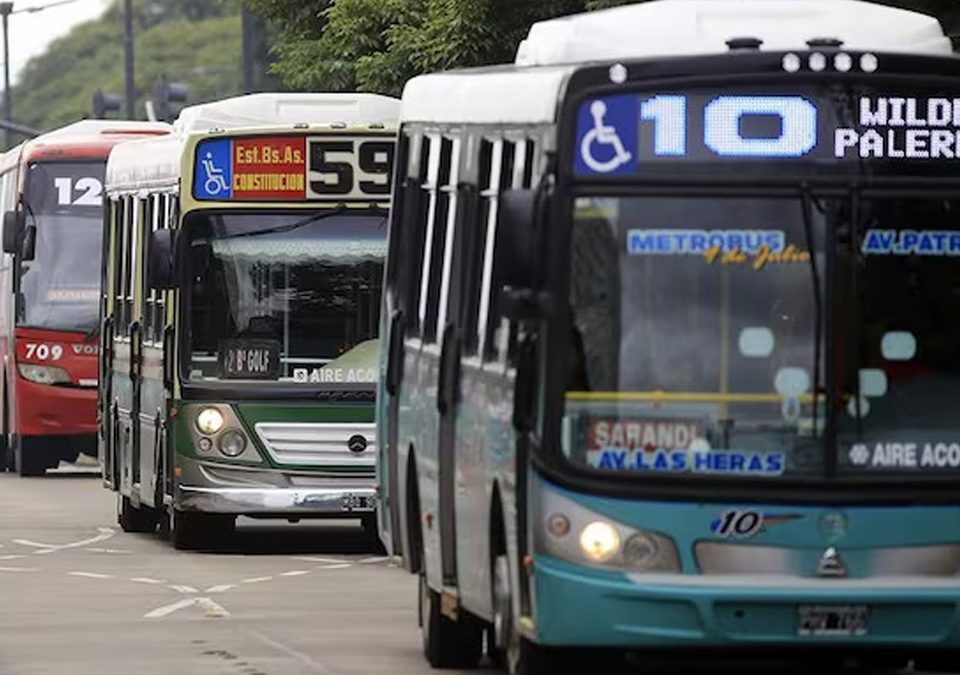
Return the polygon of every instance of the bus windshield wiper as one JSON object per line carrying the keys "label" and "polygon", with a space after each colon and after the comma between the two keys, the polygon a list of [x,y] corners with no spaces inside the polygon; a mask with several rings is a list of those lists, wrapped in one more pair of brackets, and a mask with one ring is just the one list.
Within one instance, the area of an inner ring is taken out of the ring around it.
{"label": "bus windshield wiper", "polygon": [[386,215],[386,210],[373,206],[368,209],[353,209],[342,203],[333,209],[322,211],[288,224],[228,235],[218,238],[222,240],[252,237],[290,232],[311,224],[330,218],[351,213],[357,213],[379,215]]}
{"label": "bus windshield wiper", "polygon": [[812,414],[812,435],[816,439],[818,424],[818,400],[820,385],[820,375],[822,324],[822,293],[817,262],[813,229],[812,201],[808,184],[804,184],[802,188],[802,203],[803,223],[806,245],[809,255],[809,265],[812,277],[812,287],[815,305],[814,314],[814,331],[815,335],[813,379]]}

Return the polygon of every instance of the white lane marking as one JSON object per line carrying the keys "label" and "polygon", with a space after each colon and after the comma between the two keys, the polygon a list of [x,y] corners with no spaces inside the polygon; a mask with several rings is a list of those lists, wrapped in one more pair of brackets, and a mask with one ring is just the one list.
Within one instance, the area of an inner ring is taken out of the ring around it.
{"label": "white lane marking", "polygon": [[295,570],[293,571],[283,572],[278,576],[289,577],[302,576],[311,573],[307,570]]}
{"label": "white lane marking", "polygon": [[197,589],[190,586],[182,585],[170,585],[169,588],[178,592],[186,594],[187,593],[197,593],[198,591]]}
{"label": "white lane marking", "polygon": [[162,618],[174,613],[182,609],[195,606],[203,609],[205,617],[216,618],[230,616],[230,612],[225,608],[208,597],[193,597],[182,599],[178,601],[155,609],[144,614],[143,618],[150,619]]}
{"label": "white lane marking", "polygon": [[290,559],[299,561],[323,563],[330,564],[342,564],[348,562],[342,559],[322,557],[302,556],[297,557],[293,557]]}
{"label": "white lane marking", "polygon": [[71,576],[90,578],[99,579],[111,579],[115,577],[113,575],[97,573],[80,571],[72,571],[67,574]]}
{"label": "white lane marking", "polygon": [[86,547],[111,538],[117,534],[115,530],[111,528],[99,527],[98,530],[99,534],[90,538],[65,544],[48,544],[25,539],[15,539],[14,543],[21,545],[40,549],[47,552],[51,552],[69,549]]}
{"label": "white lane marking", "polygon": [[187,598],[158,608],[144,614],[143,618],[152,619],[164,617],[186,607],[194,606],[196,599],[194,598]]}
{"label": "white lane marking", "polygon": [[131,551],[106,548],[85,548],[81,550],[92,552],[108,554],[121,555],[132,555]]}
{"label": "white lane marking", "polygon": [[343,569],[353,567],[349,564],[335,564],[331,565],[320,566],[318,569],[326,570]]}
{"label": "white lane marking", "polygon": [[41,568],[37,568],[9,567],[0,567],[0,572],[35,572],[40,571]]}
{"label": "white lane marking", "polygon": [[131,578],[130,581],[138,583],[151,584],[162,584],[167,582],[164,580],[141,577]]}
{"label": "white lane marking", "polygon": [[223,585],[218,585],[205,589],[204,593],[221,593],[236,587],[236,584],[221,584]]}
{"label": "white lane marking", "polygon": [[357,560],[358,564],[376,564],[384,562],[390,559],[384,556],[380,557],[373,557]]}
{"label": "white lane marking", "polygon": [[265,577],[258,577],[245,579],[242,583],[252,584],[265,582],[273,580],[275,578],[272,576],[267,576]]}
{"label": "white lane marking", "polygon": [[195,598],[196,604],[201,608],[205,610],[205,617],[216,618],[230,616],[230,612],[220,604],[207,597],[198,597],[200,598]]}
{"label": "white lane marking", "polygon": [[298,660],[313,672],[323,675],[336,675],[335,671],[332,670],[307,655],[277,641],[271,638],[265,634],[255,630],[245,630],[244,632],[266,644]]}

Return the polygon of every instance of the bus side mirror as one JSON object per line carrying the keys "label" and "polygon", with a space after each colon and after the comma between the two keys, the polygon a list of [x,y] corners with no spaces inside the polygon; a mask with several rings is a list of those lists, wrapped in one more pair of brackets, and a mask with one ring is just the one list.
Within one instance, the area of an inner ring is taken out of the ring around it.
{"label": "bus side mirror", "polygon": [[497,281],[501,287],[526,288],[533,285],[536,254],[534,250],[536,226],[536,192],[532,190],[506,190],[500,195],[496,236]]}
{"label": "bus side mirror", "polygon": [[174,231],[169,229],[163,229],[152,232],[149,247],[149,251],[147,263],[147,281],[150,288],[157,290],[166,290],[171,289],[175,286],[174,269],[175,256],[174,249]]}
{"label": "bus side mirror", "polygon": [[17,247],[21,222],[18,211],[11,210],[4,213],[3,218],[3,231],[2,235],[3,243],[3,252],[9,254],[14,254],[18,253]]}

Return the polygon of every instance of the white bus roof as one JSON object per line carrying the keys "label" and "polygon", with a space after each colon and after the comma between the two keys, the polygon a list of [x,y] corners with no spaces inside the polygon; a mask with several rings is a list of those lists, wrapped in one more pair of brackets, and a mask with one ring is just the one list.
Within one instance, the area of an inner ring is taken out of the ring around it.
{"label": "white bus roof", "polygon": [[154,138],[141,139],[120,143],[111,150],[107,163],[105,182],[106,190],[111,193],[141,190],[165,187],[172,188],[178,185],[182,158],[186,137],[180,134],[171,134]]}
{"label": "white bus roof", "polygon": [[807,41],[816,38],[833,38],[842,41],[844,48],[855,50],[948,54],[952,52],[951,43],[937,19],[924,14],[857,0],[656,0],[649,2],[535,23],[518,49],[516,64],[521,65],[550,65],[601,60],[630,59],[653,56],[704,54],[728,51],[726,42],[732,38],[749,37],[764,41],[761,49],[780,50],[804,49]]}
{"label": "white bus roof", "polygon": [[141,132],[168,132],[172,129],[169,124],[161,122],[89,119],[81,120],[42,134],[36,138],[40,140],[58,138],[62,136],[74,136],[122,134],[131,134]]}
{"label": "white bus roof", "polygon": [[805,50],[810,39],[825,38],[841,40],[847,49],[951,55],[951,42],[936,19],[927,15],[856,0],[657,0],[535,23],[519,47],[515,66],[431,74],[415,78],[405,86],[400,115],[402,122],[536,124],[553,123],[561,88],[576,64],[729,52],[728,40],[747,37],[762,40],[763,50]]}
{"label": "white bus roof", "polygon": [[183,132],[200,132],[216,128],[226,130],[256,127],[291,125],[319,125],[342,124],[349,126],[361,126],[382,125],[393,128],[396,124],[399,110],[399,100],[378,94],[344,93],[306,94],[298,93],[263,93],[236,97],[184,108],[174,124],[176,130]]}

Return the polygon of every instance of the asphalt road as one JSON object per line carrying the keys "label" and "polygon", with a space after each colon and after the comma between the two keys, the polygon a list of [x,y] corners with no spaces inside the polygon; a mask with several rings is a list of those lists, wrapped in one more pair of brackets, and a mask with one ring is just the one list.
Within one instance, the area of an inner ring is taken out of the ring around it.
{"label": "asphalt road", "polygon": [[[115,524],[115,496],[101,487],[98,476],[69,469],[31,480],[0,473],[0,675],[111,675],[118,673],[145,675],[342,675],[365,674],[413,675],[432,672],[422,657],[416,617],[416,580],[388,564],[355,523],[281,523],[242,520],[234,541],[224,553],[180,553],[154,536],[122,533]],[[791,671],[821,674],[823,668],[790,668],[791,664],[737,663],[652,664],[643,658],[631,664],[602,669],[616,672],[763,675]],[[576,669],[586,675],[601,675],[599,667]],[[491,675],[492,667],[472,672]]]}

